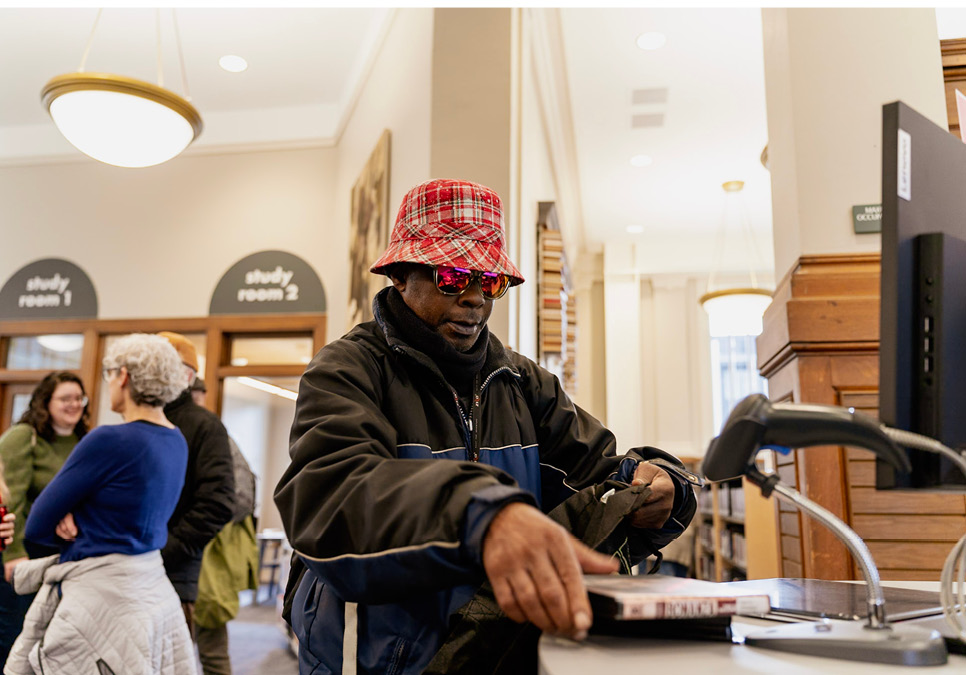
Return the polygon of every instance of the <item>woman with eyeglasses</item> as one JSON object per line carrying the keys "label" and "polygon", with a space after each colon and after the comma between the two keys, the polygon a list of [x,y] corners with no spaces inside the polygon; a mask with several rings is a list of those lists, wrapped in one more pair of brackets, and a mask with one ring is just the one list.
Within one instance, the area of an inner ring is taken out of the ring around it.
{"label": "woman with eyeglasses", "polygon": [[9,489],[9,499],[5,504],[10,513],[16,515],[13,539],[3,552],[4,579],[0,581],[0,669],[5,662],[13,642],[21,630],[25,614],[32,600],[31,596],[17,596],[9,582],[15,567],[27,559],[43,557],[57,552],[56,548],[24,542],[23,534],[24,524],[35,500],[57,473],[89,428],[88,400],[81,378],[67,371],[56,371],[45,376],[33,391],[28,406],[18,422],[0,437],[0,455],[4,468],[4,476]]}
{"label": "woman with eyeglasses", "polygon": [[112,343],[103,361],[103,371],[111,410],[123,416],[124,424],[100,426],[85,437],[34,504],[24,528],[26,540],[60,547],[60,555],[26,562],[16,568],[13,580],[17,592],[37,592],[22,629],[9,655],[7,669],[17,673],[73,674],[81,672],[195,675],[194,650],[179,599],[167,577],[160,552],[167,539],[167,522],[173,513],[185,481],[188,450],[183,434],[164,416],[163,406],[178,396],[184,385],[182,360],[165,337],[135,333]]}

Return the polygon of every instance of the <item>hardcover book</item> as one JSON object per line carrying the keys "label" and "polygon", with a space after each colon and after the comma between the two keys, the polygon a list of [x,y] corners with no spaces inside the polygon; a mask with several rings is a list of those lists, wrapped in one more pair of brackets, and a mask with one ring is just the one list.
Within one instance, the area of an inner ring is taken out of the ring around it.
{"label": "hardcover book", "polygon": [[727,616],[738,614],[760,616],[768,613],[770,606],[768,593],[752,590],[744,591],[725,584],[661,575],[585,575],[584,579],[595,617],[618,620],[693,619]]}

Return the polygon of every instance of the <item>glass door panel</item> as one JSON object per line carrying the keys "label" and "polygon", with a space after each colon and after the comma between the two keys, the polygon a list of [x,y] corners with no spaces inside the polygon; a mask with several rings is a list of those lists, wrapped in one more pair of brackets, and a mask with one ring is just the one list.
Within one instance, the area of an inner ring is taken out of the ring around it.
{"label": "glass door panel", "polygon": [[288,441],[295,410],[295,398],[299,378],[293,377],[229,377],[224,380],[221,418],[231,436],[239,447],[257,478],[256,507],[260,531],[281,528],[281,520],[272,498],[275,487],[289,463]]}
{"label": "glass door panel", "polygon": [[82,334],[48,334],[46,335],[20,336],[10,336],[5,368],[12,370],[75,370],[80,368],[84,338]]}

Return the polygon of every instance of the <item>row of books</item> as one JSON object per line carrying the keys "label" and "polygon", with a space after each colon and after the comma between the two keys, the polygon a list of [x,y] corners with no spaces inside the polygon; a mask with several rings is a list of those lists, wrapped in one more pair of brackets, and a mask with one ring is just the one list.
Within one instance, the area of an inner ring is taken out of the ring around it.
{"label": "row of books", "polygon": [[718,510],[721,515],[728,516],[734,518],[743,518],[745,511],[744,490],[740,484],[732,485],[724,483],[718,485]]}
{"label": "row of books", "polygon": [[538,293],[539,311],[538,334],[540,363],[560,377],[563,387],[572,394],[576,391],[576,342],[577,338],[576,299],[568,286],[567,262],[561,235],[559,231],[544,225],[539,232],[538,245]]}
{"label": "row of books", "polygon": [[719,544],[722,555],[728,558],[736,564],[742,567],[746,567],[747,552],[745,536],[743,532],[734,530],[726,527],[719,532]]}

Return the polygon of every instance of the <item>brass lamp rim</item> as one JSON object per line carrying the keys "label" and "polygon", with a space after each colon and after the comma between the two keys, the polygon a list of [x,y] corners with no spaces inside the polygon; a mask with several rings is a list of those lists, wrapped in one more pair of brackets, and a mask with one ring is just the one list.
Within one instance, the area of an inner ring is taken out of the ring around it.
{"label": "brass lamp rim", "polygon": [[765,296],[769,298],[773,298],[773,292],[765,289],[748,287],[746,288],[731,288],[708,292],[703,295],[699,298],[699,304],[703,305],[708,301],[720,297],[736,295],[758,295]]}
{"label": "brass lamp rim", "polygon": [[41,92],[41,99],[49,115],[52,102],[62,95],[76,91],[107,91],[140,97],[169,108],[187,121],[193,129],[192,141],[198,138],[203,129],[202,119],[197,109],[184,98],[167,89],[148,82],[129,77],[105,73],[89,73],[75,72],[56,76],[47,82]]}

